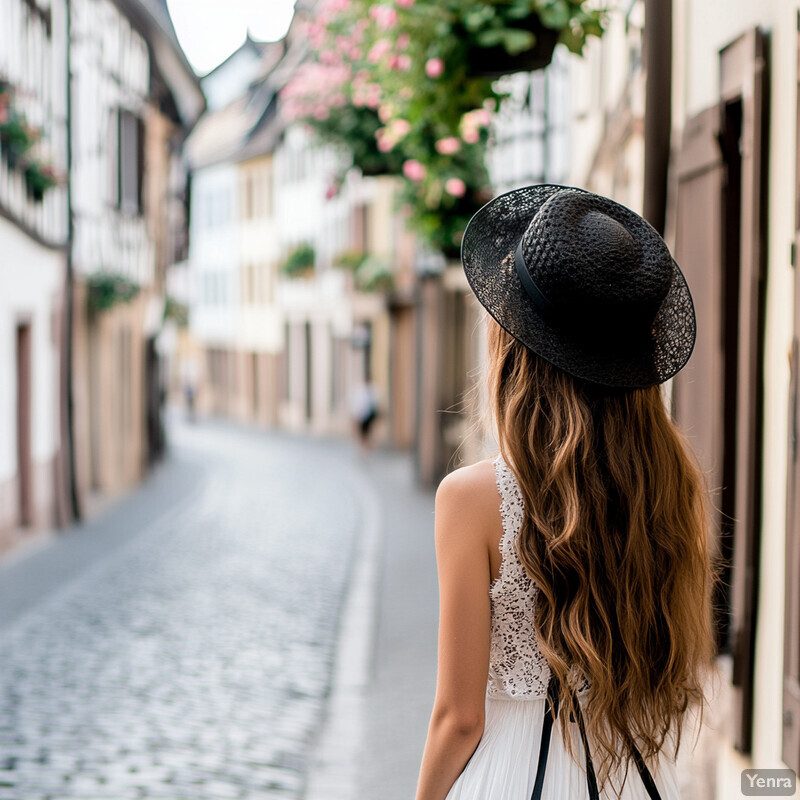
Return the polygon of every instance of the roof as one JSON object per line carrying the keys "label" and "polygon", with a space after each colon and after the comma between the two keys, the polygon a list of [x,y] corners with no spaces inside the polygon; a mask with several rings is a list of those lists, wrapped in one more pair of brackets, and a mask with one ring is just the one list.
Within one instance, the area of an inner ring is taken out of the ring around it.
{"label": "roof", "polygon": [[205,99],[201,89],[198,78],[188,61],[178,40],[167,5],[166,0],[113,0],[119,8],[144,35],[150,48],[151,57],[155,60],[158,70],[172,95],[182,124],[186,130],[191,129],[205,109]]}
{"label": "roof", "polygon": [[236,100],[221,110],[208,113],[200,119],[187,143],[186,151],[191,169],[197,169],[221,162],[238,160],[238,156],[247,142],[248,137],[261,115],[261,110],[253,106],[248,95]]}

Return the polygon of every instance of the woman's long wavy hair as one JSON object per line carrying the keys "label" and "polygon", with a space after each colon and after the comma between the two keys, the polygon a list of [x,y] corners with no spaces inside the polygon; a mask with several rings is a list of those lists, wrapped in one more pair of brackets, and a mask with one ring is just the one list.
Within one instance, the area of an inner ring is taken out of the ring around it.
{"label": "woman's long wavy hair", "polygon": [[526,511],[517,550],[525,569],[538,586],[535,625],[542,651],[560,685],[560,715],[565,744],[575,756],[568,721],[573,710],[570,689],[585,676],[590,686],[582,708],[593,760],[601,785],[613,774],[627,776],[633,742],[647,762],[656,762],[673,734],[676,755],[685,713],[692,707],[703,713],[706,679],[711,673],[715,649],[712,616],[712,590],[718,574],[710,554],[707,496],[704,478],[689,447],[668,416],[659,387],[616,391],[577,380],[533,353],[489,319],[489,386],[501,452],[518,480]]}

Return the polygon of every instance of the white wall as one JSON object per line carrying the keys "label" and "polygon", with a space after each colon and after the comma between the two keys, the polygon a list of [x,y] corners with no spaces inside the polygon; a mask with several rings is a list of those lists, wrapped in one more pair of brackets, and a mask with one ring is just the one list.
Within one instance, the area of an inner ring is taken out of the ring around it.
{"label": "white wall", "polygon": [[326,201],[326,191],[342,167],[334,151],[311,141],[309,136],[301,126],[292,126],[287,130],[285,138],[275,153],[275,196],[280,199],[276,209],[277,222],[280,233],[283,253],[287,253],[298,244],[309,243],[315,247],[318,269],[324,270],[331,266],[334,257],[350,246],[350,208],[347,198],[342,196]]}
{"label": "white wall", "polygon": [[64,255],[39,246],[12,224],[0,217],[0,284],[3,288],[0,292],[0,482],[13,478],[17,471],[17,392],[16,327],[19,317],[30,317],[31,326],[32,456],[35,461],[44,462],[52,458],[58,445],[58,352],[52,337],[52,311],[62,288],[64,269]]}
{"label": "white wall", "polygon": [[505,76],[497,85],[510,95],[495,115],[493,143],[488,152],[487,161],[491,182],[496,194],[538,182],[565,183],[570,171],[570,133],[568,67],[568,57],[560,46],[556,51],[552,64],[547,69]]}
{"label": "white wall", "polygon": [[224,163],[197,170],[193,176],[189,264],[192,273],[196,305],[192,308],[191,327],[193,334],[201,341],[212,346],[233,347],[236,335],[236,316],[240,303],[239,269],[240,259],[238,166],[234,163]]}
{"label": "white wall", "polygon": [[73,205],[76,221],[74,254],[76,270],[85,273],[107,270],[122,274],[142,285],[151,283],[154,277],[155,263],[153,246],[148,237],[144,217],[140,214],[124,213],[115,207],[118,146],[113,114],[120,108],[142,117],[150,83],[150,68],[147,44],[110,0],[74,0],[72,21],[73,121],[73,170],[71,178],[73,190]]}
{"label": "white wall", "polygon": [[253,297],[244,296],[238,319],[237,339],[239,348],[249,352],[280,353],[284,346],[284,332],[282,316],[276,302],[279,263],[281,258],[280,231],[275,214],[277,197],[274,188],[274,171],[271,157],[240,165],[240,199],[243,206],[248,181],[252,182],[250,189],[253,205],[249,211],[251,216],[247,217],[248,209],[240,208],[239,233],[240,280],[247,286],[253,279],[255,292]]}

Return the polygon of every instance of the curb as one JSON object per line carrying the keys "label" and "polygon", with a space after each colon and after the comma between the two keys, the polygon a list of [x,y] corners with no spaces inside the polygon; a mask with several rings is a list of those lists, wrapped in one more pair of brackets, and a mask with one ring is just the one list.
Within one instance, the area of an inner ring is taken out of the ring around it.
{"label": "curb", "polygon": [[359,797],[360,765],[366,733],[366,694],[370,683],[372,658],[377,621],[377,595],[379,571],[379,557],[382,539],[381,506],[376,492],[358,475],[351,483],[362,509],[362,524],[350,580],[342,612],[326,716],[322,724],[316,749],[313,754],[303,800],[355,800]]}

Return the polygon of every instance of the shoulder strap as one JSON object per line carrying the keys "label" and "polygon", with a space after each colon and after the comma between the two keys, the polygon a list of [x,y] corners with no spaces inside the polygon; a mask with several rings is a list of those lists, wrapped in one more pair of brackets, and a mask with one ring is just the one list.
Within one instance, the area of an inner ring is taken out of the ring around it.
{"label": "shoulder strap", "polygon": [[551,677],[548,686],[545,715],[543,720],[541,741],[535,782],[530,800],[541,800],[550,741],[554,719],[558,712],[558,694],[555,680]]}
{"label": "shoulder strap", "polygon": [[[554,719],[558,714],[558,691],[556,678],[551,676],[548,686],[548,693],[545,714],[543,722],[541,742],[536,775],[531,800],[541,800],[548,754]],[[584,747],[586,759],[587,786],[590,800],[600,800],[598,788],[582,713],[577,698],[573,692],[573,697],[579,729]],[[662,800],[651,774],[638,748],[632,743],[632,753],[636,766],[649,797],[653,800]]]}

